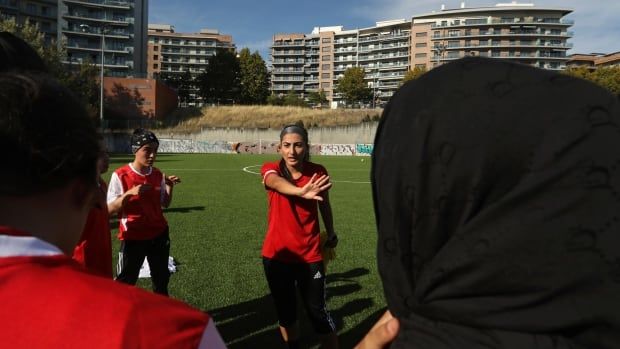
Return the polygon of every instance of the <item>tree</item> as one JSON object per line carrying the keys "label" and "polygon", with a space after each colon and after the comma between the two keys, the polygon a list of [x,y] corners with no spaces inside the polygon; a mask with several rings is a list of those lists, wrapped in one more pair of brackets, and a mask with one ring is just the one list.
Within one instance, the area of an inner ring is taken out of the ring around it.
{"label": "tree", "polygon": [[605,88],[614,94],[620,97],[620,67],[600,67],[593,69],[583,66],[579,67],[572,67],[564,70],[564,73],[572,76],[588,80]]}
{"label": "tree", "polygon": [[40,31],[37,26],[32,25],[27,22],[22,25],[16,23],[14,19],[0,21],[0,31],[4,31],[9,32],[19,37],[33,47],[46,64],[50,74],[56,78],[64,85],[74,92],[82,102],[86,106],[92,117],[98,120],[97,114],[100,100],[99,95],[100,88],[99,81],[99,70],[100,68],[90,62],[84,62],[77,64],[72,64],[69,70],[63,62],[66,56],[66,49],[64,43],[57,45],[53,41],[51,44],[45,42],[44,34]]}
{"label": "tree", "polygon": [[616,95],[620,97],[620,67],[617,66],[613,67],[600,67],[596,69],[593,73],[594,81]]}
{"label": "tree", "polygon": [[239,54],[240,78],[240,94],[239,99],[242,104],[263,104],[266,102],[269,95],[269,89],[268,72],[264,61],[257,51],[251,54],[249,48],[243,48]]}
{"label": "tree", "polygon": [[197,77],[196,81],[200,94],[204,101],[220,104],[221,103],[234,103],[239,101],[240,81],[240,68],[238,59],[233,51],[226,49],[218,49],[214,55],[209,60],[206,70]]}
{"label": "tree", "polygon": [[344,72],[344,76],[338,79],[338,84],[336,88],[336,92],[342,94],[348,106],[359,102],[367,102],[372,100],[372,90],[367,85],[364,79],[365,77],[365,72],[363,68],[359,67],[353,67],[348,69]]}
{"label": "tree", "polygon": [[176,90],[179,100],[179,104],[184,104],[189,102],[193,99],[192,95],[195,85],[195,81],[188,69],[180,74],[176,73],[163,72],[159,74],[158,79],[163,82],[170,87]]}
{"label": "tree", "polygon": [[284,104],[283,98],[278,95],[272,93],[272,94],[267,97],[267,104],[276,106],[280,106]]}
{"label": "tree", "polygon": [[408,70],[403,78],[402,83],[404,83],[408,81],[417,79],[418,78],[425,73],[426,73],[426,68],[417,66],[412,69],[413,70]]}
{"label": "tree", "polygon": [[321,106],[328,102],[328,100],[325,93],[323,89],[321,89],[317,92],[310,92],[308,96],[308,100],[311,105],[316,106]]}
{"label": "tree", "polygon": [[288,106],[294,106],[307,107],[307,105],[305,101],[297,94],[293,91],[291,90],[284,96],[283,101],[283,105]]}

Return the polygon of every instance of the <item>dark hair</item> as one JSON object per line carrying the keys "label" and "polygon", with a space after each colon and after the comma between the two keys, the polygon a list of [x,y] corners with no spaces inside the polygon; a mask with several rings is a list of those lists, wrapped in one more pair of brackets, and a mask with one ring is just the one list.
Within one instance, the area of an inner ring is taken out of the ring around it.
{"label": "dark hair", "polygon": [[98,143],[97,132],[93,121],[73,93],[47,74],[31,72],[0,72],[0,157],[3,162],[3,169],[0,173],[0,195],[15,196],[23,196],[41,193],[63,187],[70,180],[80,178],[95,185],[97,176],[96,163],[100,147]]}
{"label": "dark hair", "polygon": [[30,70],[42,72],[49,72],[45,63],[33,48],[27,43],[18,37],[8,32],[0,32],[0,71],[19,70]]}
{"label": "dark hair", "polygon": [[[310,160],[310,147],[308,137],[308,133],[306,129],[302,126],[298,124],[291,124],[284,127],[280,133],[280,143],[284,136],[288,134],[297,134],[301,136],[305,146],[306,146],[306,151],[304,155],[303,161],[306,162]],[[293,182],[293,178],[290,172],[286,166],[285,162],[282,158],[279,163],[279,168],[281,173],[289,182]]]}

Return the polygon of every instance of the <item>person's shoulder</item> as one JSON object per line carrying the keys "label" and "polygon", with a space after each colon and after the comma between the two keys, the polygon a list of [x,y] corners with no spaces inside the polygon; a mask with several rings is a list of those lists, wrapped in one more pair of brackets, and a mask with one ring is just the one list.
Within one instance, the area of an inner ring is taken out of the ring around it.
{"label": "person's shoulder", "polygon": [[[180,301],[165,297],[128,285],[79,270],[67,270],[66,273],[72,273],[71,278],[74,279],[71,286],[76,288],[79,293],[79,298],[88,298],[99,305],[100,312],[118,312],[124,318],[131,321],[131,317],[139,315],[141,322],[161,321],[161,317],[168,317],[168,321],[179,321],[202,322],[206,324],[209,318],[205,313],[199,311]],[[113,307],[106,307],[106,305],[113,305]]]}
{"label": "person's shoulder", "polygon": [[128,164],[124,164],[126,165],[121,166],[114,170],[114,174],[115,173],[120,176],[121,175],[129,172],[132,171],[130,165]]}
{"label": "person's shoulder", "polygon": [[327,173],[327,171],[325,167],[323,165],[316,163],[308,161],[305,166],[306,166],[307,170],[313,173]]}
{"label": "person's shoulder", "polygon": [[265,162],[261,167],[261,173],[264,175],[266,172],[274,170],[277,172],[279,172],[279,162],[277,161],[272,161],[270,162]]}

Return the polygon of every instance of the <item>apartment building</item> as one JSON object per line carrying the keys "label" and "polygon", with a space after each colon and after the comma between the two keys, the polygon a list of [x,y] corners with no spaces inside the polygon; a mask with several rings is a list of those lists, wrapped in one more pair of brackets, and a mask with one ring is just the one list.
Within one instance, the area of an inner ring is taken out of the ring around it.
{"label": "apartment building", "polygon": [[[162,73],[177,74],[183,74],[188,71],[194,79],[207,68],[209,58],[215,54],[217,49],[224,49],[235,50],[235,46],[232,40],[232,36],[219,33],[217,29],[203,29],[198,33],[176,33],[173,25],[165,24],[148,24],[147,73],[149,77],[156,77]],[[192,105],[200,105],[201,101],[196,88],[194,88],[188,103]]]}
{"label": "apartment building", "polygon": [[146,67],[147,29],[148,0],[59,0],[58,19],[59,28],[58,33],[58,38],[66,43],[68,64],[79,62],[90,61],[97,65],[101,64],[102,54],[104,59],[105,75],[116,77],[146,77]]}
{"label": "apartment building", "polygon": [[366,77],[369,87],[373,89],[374,103],[383,103],[391,96],[409,67],[409,48],[411,23],[405,20],[376,22],[374,27],[352,30],[344,30],[342,26],[317,27],[309,34],[278,34],[274,36],[271,51],[271,91],[276,94],[285,94],[292,90],[302,97],[307,97],[308,93],[323,90],[328,100],[334,105],[344,102],[342,96],[336,93],[334,89],[337,82],[349,67],[363,67],[366,72]]}
{"label": "apartment building", "polygon": [[419,15],[412,18],[412,58],[413,67],[418,66],[430,69],[449,61],[468,56],[479,56],[513,60],[545,69],[558,70],[564,69],[568,60],[567,51],[573,46],[566,41],[574,35],[568,28],[573,25],[573,21],[563,18],[573,10],[561,8],[539,7],[529,4],[513,3],[499,4],[493,7],[466,8],[462,2],[460,9],[444,9],[434,13]]}
{"label": "apartment building", "polygon": [[568,29],[574,22],[563,18],[573,11],[569,9],[544,7],[513,2],[489,7],[466,8],[464,2],[459,9],[444,9],[429,14],[415,15],[409,20],[398,20],[378,22],[372,27],[345,31],[342,26],[326,27],[317,27],[309,34],[274,34],[271,50],[271,91],[276,94],[285,94],[292,91],[306,98],[308,93],[322,89],[333,107],[342,103],[342,97],[334,92],[335,85],[346,69],[352,67],[364,67],[368,86],[373,89],[374,105],[383,105],[395,92],[407,71],[417,66],[428,70],[454,59],[472,55],[512,60],[542,68],[555,70],[564,69],[568,60],[566,53],[573,45],[566,41],[574,35]]}
{"label": "apartment building", "polygon": [[26,23],[37,26],[41,32],[45,33],[45,39],[49,44],[57,35],[57,16],[58,0],[0,0],[0,19],[8,20],[12,19],[18,24],[22,25]]}
{"label": "apartment building", "polygon": [[569,60],[567,62],[567,67],[576,67],[585,66],[592,70],[593,70],[599,67],[620,67],[620,52],[616,52],[612,53],[606,54],[601,53],[581,54],[573,54],[569,56]]}

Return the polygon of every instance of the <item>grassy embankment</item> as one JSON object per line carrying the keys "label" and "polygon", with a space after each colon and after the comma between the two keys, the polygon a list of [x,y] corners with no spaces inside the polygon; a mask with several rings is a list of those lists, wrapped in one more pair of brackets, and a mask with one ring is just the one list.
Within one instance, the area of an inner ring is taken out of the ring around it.
{"label": "grassy embankment", "polygon": [[279,128],[287,124],[295,123],[301,120],[306,127],[329,127],[358,124],[362,122],[379,120],[382,109],[314,109],[298,107],[274,106],[217,106],[219,107],[189,108],[179,109],[172,114],[167,122],[165,129],[176,133],[193,132],[209,127]]}

